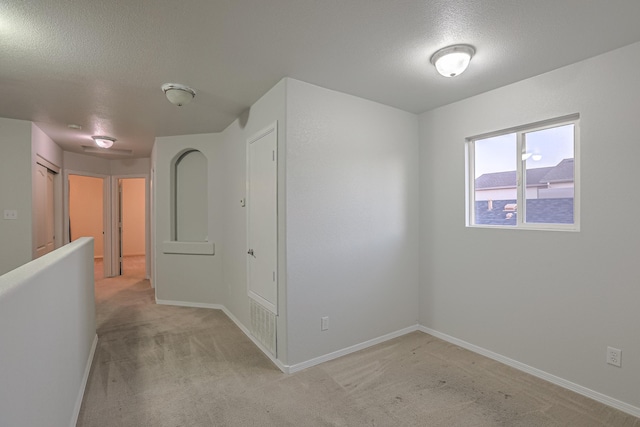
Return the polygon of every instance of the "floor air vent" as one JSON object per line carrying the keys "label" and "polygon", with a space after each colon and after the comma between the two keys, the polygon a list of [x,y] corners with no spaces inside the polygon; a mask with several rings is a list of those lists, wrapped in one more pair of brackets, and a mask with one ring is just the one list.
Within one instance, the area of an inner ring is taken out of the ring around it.
{"label": "floor air vent", "polygon": [[250,300],[251,318],[251,334],[275,357],[277,356],[276,351],[276,316],[254,300]]}

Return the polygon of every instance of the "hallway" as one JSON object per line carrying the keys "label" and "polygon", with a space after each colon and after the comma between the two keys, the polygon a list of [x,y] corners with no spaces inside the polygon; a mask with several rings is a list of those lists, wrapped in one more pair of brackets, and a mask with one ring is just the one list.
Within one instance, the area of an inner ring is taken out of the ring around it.
{"label": "hallway", "polygon": [[250,341],[221,311],[155,305],[153,290],[144,278],[144,261],[126,257],[123,276],[96,280],[96,308],[98,343],[77,426],[184,426],[216,424],[203,409],[214,408],[206,404],[208,396],[219,395],[224,388],[224,376],[234,372],[231,365],[242,364],[246,376],[263,371],[276,375],[282,375],[253,345]]}

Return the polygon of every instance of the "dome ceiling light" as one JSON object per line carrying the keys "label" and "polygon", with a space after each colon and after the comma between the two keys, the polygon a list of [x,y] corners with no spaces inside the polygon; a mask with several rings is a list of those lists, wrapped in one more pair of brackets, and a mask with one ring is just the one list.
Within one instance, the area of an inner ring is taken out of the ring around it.
{"label": "dome ceiling light", "polygon": [[192,101],[196,94],[194,90],[187,86],[180,84],[170,83],[166,83],[161,87],[167,98],[171,103],[177,106],[182,106],[187,104]]}
{"label": "dome ceiling light", "polygon": [[446,47],[435,52],[431,58],[431,62],[442,76],[447,77],[454,77],[459,75],[465,71],[475,53],[475,48],[469,45],[464,45],[460,44]]}
{"label": "dome ceiling light", "polygon": [[105,136],[92,136],[92,138],[95,142],[97,146],[107,149],[111,147],[116,140],[116,139],[111,137]]}

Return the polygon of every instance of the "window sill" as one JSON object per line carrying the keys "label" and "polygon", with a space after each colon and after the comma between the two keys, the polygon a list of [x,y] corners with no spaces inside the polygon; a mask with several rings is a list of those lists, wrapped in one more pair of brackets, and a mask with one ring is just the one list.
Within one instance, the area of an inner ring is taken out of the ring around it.
{"label": "window sill", "polygon": [[477,225],[467,225],[466,228],[481,229],[493,229],[516,230],[541,231],[550,231],[573,232],[579,232],[580,230],[579,226],[575,225],[569,227],[565,226],[544,225],[536,226],[531,225],[523,226],[516,226],[494,225]]}

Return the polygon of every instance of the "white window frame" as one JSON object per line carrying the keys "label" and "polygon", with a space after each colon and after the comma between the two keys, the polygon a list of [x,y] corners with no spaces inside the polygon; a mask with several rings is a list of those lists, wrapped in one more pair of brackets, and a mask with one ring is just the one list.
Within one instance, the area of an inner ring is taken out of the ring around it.
{"label": "white window frame", "polygon": [[[466,212],[466,227],[480,228],[530,230],[571,231],[575,232],[580,231],[580,140],[579,113],[567,116],[543,121],[466,138]],[[542,223],[526,223],[526,185],[523,185],[523,172],[525,168],[525,160],[522,159],[525,147],[524,134],[572,124],[574,124],[574,224]],[[516,178],[517,182],[516,186],[518,213],[516,217],[517,221],[515,226],[503,225],[475,224],[475,141],[513,133],[516,133]]]}

